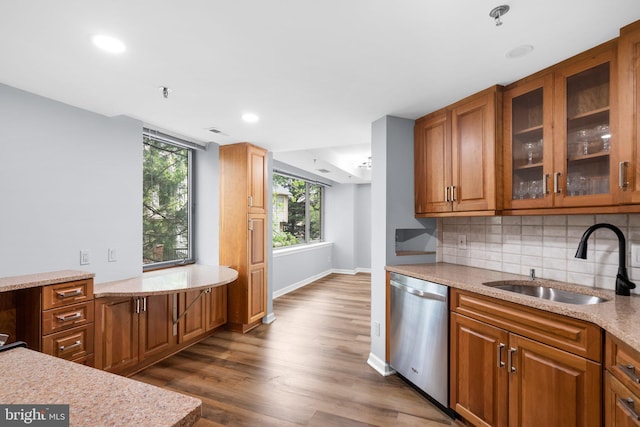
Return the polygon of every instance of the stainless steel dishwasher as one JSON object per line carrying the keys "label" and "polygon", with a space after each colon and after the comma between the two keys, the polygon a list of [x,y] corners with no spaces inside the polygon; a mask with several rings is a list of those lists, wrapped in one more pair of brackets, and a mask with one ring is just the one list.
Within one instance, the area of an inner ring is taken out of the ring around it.
{"label": "stainless steel dishwasher", "polygon": [[445,409],[448,409],[448,347],[448,287],[438,284],[394,273],[390,274],[391,291],[390,312],[390,365],[399,374],[428,395]]}

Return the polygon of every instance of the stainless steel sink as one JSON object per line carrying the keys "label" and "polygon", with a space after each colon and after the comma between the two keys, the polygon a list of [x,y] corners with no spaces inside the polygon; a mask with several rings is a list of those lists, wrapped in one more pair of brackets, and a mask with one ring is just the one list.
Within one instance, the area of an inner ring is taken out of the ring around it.
{"label": "stainless steel sink", "polygon": [[544,286],[502,282],[489,282],[483,284],[498,289],[557,302],[580,305],[598,304],[609,300],[596,296],[560,289]]}

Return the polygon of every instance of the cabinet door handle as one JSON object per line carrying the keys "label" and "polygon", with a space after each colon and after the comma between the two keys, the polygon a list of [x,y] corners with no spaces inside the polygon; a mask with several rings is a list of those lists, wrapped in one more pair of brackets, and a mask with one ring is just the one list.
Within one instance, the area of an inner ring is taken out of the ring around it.
{"label": "cabinet door handle", "polygon": [[626,365],[620,364],[618,366],[620,370],[624,372],[633,382],[638,383],[640,384],[640,378],[636,375],[635,370],[635,366],[631,364]]}
{"label": "cabinet door handle", "polygon": [[555,172],[554,175],[554,179],[553,183],[554,187],[553,191],[557,194],[561,193],[561,189],[559,187],[559,178],[561,175],[561,173],[559,172]]}
{"label": "cabinet door handle", "polygon": [[514,373],[516,372],[516,369],[514,365],[513,364],[513,356],[515,355],[516,349],[512,347],[508,349],[508,360],[509,372]]}
{"label": "cabinet door handle", "polygon": [[145,312],[147,311],[147,298],[145,297],[143,297],[143,302],[142,311]]}
{"label": "cabinet door handle", "polygon": [[79,312],[75,312],[75,313],[68,315],[59,315],[55,317],[59,320],[59,321],[64,322],[78,319],[82,317],[82,314]]}
{"label": "cabinet door handle", "polygon": [[447,186],[445,188],[445,200],[446,202],[450,202],[450,188],[451,187]]}
{"label": "cabinet door handle", "polygon": [[543,179],[543,193],[544,195],[549,194],[548,186],[547,182],[550,175],[551,174],[544,174]]}
{"label": "cabinet door handle", "polygon": [[619,186],[622,190],[628,187],[629,183],[626,179],[626,169],[629,164],[629,162],[627,161],[623,161],[619,163]]}
{"label": "cabinet door handle", "polygon": [[248,206],[251,207],[253,206],[253,200],[252,196],[248,196]]}
{"label": "cabinet door handle", "polygon": [[502,360],[502,349],[505,348],[505,344],[501,343],[499,343],[497,347],[497,367],[500,368],[505,367],[505,363]]}
{"label": "cabinet door handle", "polygon": [[634,404],[634,400],[630,397],[625,399],[623,398],[618,398],[618,401],[624,409],[628,412],[630,416],[636,420],[640,420],[640,416],[635,410]]}
{"label": "cabinet door handle", "polygon": [[64,346],[64,345],[59,346],[59,351],[62,352],[66,350],[68,350],[81,346],[81,342],[82,341],[78,340],[74,343],[68,346]]}
{"label": "cabinet door handle", "polygon": [[249,231],[253,231],[254,227],[253,229],[253,220],[248,220],[248,229]]}
{"label": "cabinet door handle", "polygon": [[452,186],[452,201],[457,201],[457,186]]}
{"label": "cabinet door handle", "polygon": [[138,298],[136,298],[135,303],[135,313],[138,314],[140,313],[140,299]]}
{"label": "cabinet door handle", "polygon": [[62,299],[70,297],[77,296],[82,294],[81,288],[77,288],[69,291],[58,291],[56,292],[58,297]]}

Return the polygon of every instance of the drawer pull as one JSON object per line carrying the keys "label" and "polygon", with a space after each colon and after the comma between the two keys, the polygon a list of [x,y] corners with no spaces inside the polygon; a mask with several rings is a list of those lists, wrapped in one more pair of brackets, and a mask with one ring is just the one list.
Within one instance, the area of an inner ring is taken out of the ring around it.
{"label": "drawer pull", "polygon": [[633,399],[629,397],[629,398],[624,399],[619,397],[618,401],[621,405],[629,414],[632,417],[636,420],[640,420],[640,416],[635,410],[634,403],[635,403]]}
{"label": "drawer pull", "polygon": [[640,384],[640,379],[636,374],[634,365],[628,364],[630,365],[623,365],[621,364],[617,366],[633,381]]}
{"label": "drawer pull", "polygon": [[516,351],[517,351],[515,348],[511,347],[508,351],[508,358],[509,372],[514,373],[516,372],[516,368],[513,364],[513,357]]}
{"label": "drawer pull", "polygon": [[82,293],[81,289],[77,288],[69,291],[58,291],[56,292],[59,298],[63,299],[66,298],[81,295]]}
{"label": "drawer pull", "polygon": [[75,312],[75,313],[68,315],[60,315],[55,317],[59,320],[59,321],[64,322],[78,319],[82,317],[82,314],[79,312]]}
{"label": "drawer pull", "polygon": [[77,340],[76,342],[68,346],[64,346],[64,345],[59,346],[59,351],[62,352],[66,350],[68,350],[81,346],[81,344],[82,344],[80,340]]}
{"label": "drawer pull", "polygon": [[505,344],[501,343],[499,343],[497,347],[497,367],[500,368],[505,367],[505,363],[502,360],[502,350],[505,346]]}

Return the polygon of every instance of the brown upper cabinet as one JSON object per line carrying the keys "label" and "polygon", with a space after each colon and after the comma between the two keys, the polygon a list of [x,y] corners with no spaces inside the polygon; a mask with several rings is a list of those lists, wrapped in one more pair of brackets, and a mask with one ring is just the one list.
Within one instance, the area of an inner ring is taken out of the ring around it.
{"label": "brown upper cabinet", "polygon": [[619,127],[618,131],[620,143],[620,157],[618,166],[620,170],[617,183],[619,190],[618,203],[640,204],[640,141],[639,137],[640,119],[640,21],[621,29],[618,42],[619,80]]}
{"label": "brown upper cabinet", "polygon": [[501,124],[502,88],[497,85],[477,94],[473,95],[446,108],[418,119],[415,126],[414,156],[415,166],[415,213],[417,217],[442,216],[451,215],[459,212],[468,215],[494,215],[501,207],[501,174],[499,170],[501,151]]}
{"label": "brown upper cabinet", "polygon": [[617,55],[615,42],[610,42],[579,55],[543,72],[506,87],[504,98],[504,167],[505,209],[527,209],[573,207],[613,206],[617,193],[616,185],[619,174],[617,156],[620,138],[615,138],[617,122]]}

